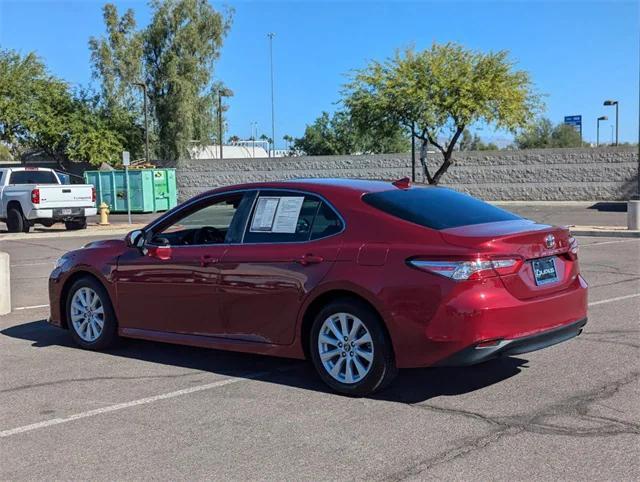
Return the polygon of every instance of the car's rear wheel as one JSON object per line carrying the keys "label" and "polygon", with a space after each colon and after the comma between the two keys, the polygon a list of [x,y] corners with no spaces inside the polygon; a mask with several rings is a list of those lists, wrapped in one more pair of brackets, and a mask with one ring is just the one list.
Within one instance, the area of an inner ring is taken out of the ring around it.
{"label": "car's rear wheel", "polygon": [[68,293],[66,305],[67,322],[73,338],[78,345],[85,349],[100,350],[110,347],[117,341],[117,324],[113,308],[108,294],[103,286],[93,278],[83,277],[73,283]]}
{"label": "car's rear wheel", "polygon": [[13,233],[22,232],[29,232],[30,228],[29,221],[25,219],[22,212],[20,208],[15,206],[8,207],[7,216],[7,222],[6,222],[8,231]]}
{"label": "car's rear wheel", "polygon": [[357,300],[345,299],[333,302],[324,307],[316,316],[311,330],[310,351],[314,366],[325,383],[338,392],[349,395],[360,396],[368,395],[387,386],[397,374],[391,343],[376,312],[364,303]]}

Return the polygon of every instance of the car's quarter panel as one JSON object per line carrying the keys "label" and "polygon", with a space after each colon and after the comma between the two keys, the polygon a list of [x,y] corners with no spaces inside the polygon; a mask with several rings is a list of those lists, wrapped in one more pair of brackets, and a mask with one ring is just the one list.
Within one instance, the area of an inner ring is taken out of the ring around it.
{"label": "car's quarter panel", "polygon": [[220,299],[217,286],[219,273],[217,262],[223,257],[227,245],[209,245],[207,246],[175,246],[167,249],[170,253],[167,259],[153,255],[151,250],[146,255],[137,249],[131,248],[120,257],[114,280],[117,286],[118,306],[117,312],[121,329],[131,328],[213,336],[221,334],[223,330],[220,315]]}
{"label": "car's quarter panel", "polygon": [[[230,246],[219,265],[222,315],[225,335],[234,338],[277,344],[291,344],[294,339],[297,318],[300,306],[306,295],[318,285],[326,275],[334,261],[339,250],[339,240],[333,237],[321,240],[299,243],[277,244],[251,244]],[[311,255],[314,262],[304,261]]]}

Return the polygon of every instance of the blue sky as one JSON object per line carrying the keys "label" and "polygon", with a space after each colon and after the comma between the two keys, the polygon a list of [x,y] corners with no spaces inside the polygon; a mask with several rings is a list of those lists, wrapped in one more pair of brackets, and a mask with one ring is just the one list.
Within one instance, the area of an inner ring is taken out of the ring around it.
{"label": "blue sky", "polygon": [[[270,94],[267,32],[275,32],[274,49],[276,116],[276,137],[280,144],[283,134],[297,136],[324,110],[335,110],[341,87],[351,69],[363,67],[369,59],[383,59],[404,46],[427,47],[433,42],[455,41],[471,48],[485,51],[508,49],[520,68],[530,71],[539,92],[545,94],[546,116],[559,123],[565,115],[582,114],[584,139],[595,140],[596,116],[608,114],[610,121],[601,123],[601,139],[610,140],[615,109],[601,106],[604,99],[613,98],[620,101],[620,141],[636,142],[638,138],[639,32],[639,1],[573,2],[487,2],[483,1],[463,2],[339,2],[280,2],[226,2],[235,9],[233,24],[214,74],[234,91],[228,114],[229,133],[245,137],[250,135],[250,123],[257,120],[260,132],[270,134]],[[88,38],[104,32],[101,15],[102,1],[70,1],[0,0],[0,46],[26,52],[35,51],[44,59],[52,73],[74,83],[87,84],[91,83]],[[115,1],[121,12],[130,7],[136,11],[139,26],[149,22],[149,10],[145,1]],[[506,135],[483,126],[478,132],[484,139],[502,139]],[[212,2],[217,9],[225,3]]]}

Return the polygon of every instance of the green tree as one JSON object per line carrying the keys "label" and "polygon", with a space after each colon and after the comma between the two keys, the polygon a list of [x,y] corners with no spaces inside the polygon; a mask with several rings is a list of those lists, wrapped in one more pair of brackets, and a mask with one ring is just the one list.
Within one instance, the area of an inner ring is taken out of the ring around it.
{"label": "green tree", "polygon": [[139,112],[141,103],[140,88],[134,84],[143,80],[143,37],[142,32],[136,30],[136,22],[133,10],[129,9],[120,17],[116,6],[112,4],[106,4],[103,8],[103,18],[107,32],[104,38],[90,37],[89,46],[91,52],[92,72],[94,78],[100,81],[102,98],[109,110],[126,110]]}
{"label": "green tree", "polygon": [[231,10],[224,13],[216,12],[207,0],[152,0],[150,4],[152,13],[151,21],[147,28],[137,31],[134,13],[130,10],[120,17],[115,6],[107,3],[104,8],[104,19],[107,32],[105,38],[92,38],[90,42],[94,75],[100,81],[103,100],[108,108],[119,107],[135,118],[137,125],[141,124],[140,94],[132,84],[141,80],[147,85],[152,120],[151,125],[155,132],[156,155],[162,159],[177,160],[184,157],[194,143],[210,143],[217,137],[216,104],[217,92],[224,86],[213,80],[214,66],[231,23]]}
{"label": "green tree", "polygon": [[125,139],[111,118],[94,104],[85,93],[80,92],[74,95],[65,83],[49,74],[44,64],[32,53],[22,56],[14,51],[0,51],[0,139],[17,157],[27,149],[38,149],[44,151],[64,169],[69,162],[86,162],[96,165],[118,158]]}
{"label": "green tree", "polygon": [[554,127],[551,121],[547,118],[541,117],[530,124],[515,136],[515,145],[520,149],[545,148],[579,147],[583,144],[580,138],[580,134],[571,126],[563,124],[559,124]]}
{"label": "green tree", "polygon": [[[364,130],[390,124],[397,125],[414,134],[421,142],[420,159],[425,177],[430,184],[437,184],[453,162],[454,149],[464,130],[478,121],[503,129],[512,130],[523,127],[540,104],[538,96],[534,93],[531,80],[527,72],[516,70],[506,51],[483,53],[470,50],[452,42],[442,45],[435,44],[429,49],[417,52],[410,48],[383,62],[371,62],[365,69],[357,70],[343,92],[344,102],[357,126]],[[427,165],[426,154],[429,143],[441,154],[442,162],[432,176]]]}
{"label": "green tree", "polygon": [[583,143],[579,132],[572,126],[560,123],[553,130],[551,137],[551,141],[552,147],[562,148],[567,147],[581,147]]}
{"label": "green tree", "polygon": [[494,150],[498,150],[497,144],[491,143],[485,144],[482,140],[479,135],[475,134],[471,134],[466,128],[462,134],[459,143],[459,150],[464,151],[473,151]]}
{"label": "green tree", "polygon": [[312,124],[306,127],[304,135],[294,141],[294,148],[304,152],[308,155],[332,155],[370,153],[388,153],[407,152],[410,146],[408,137],[399,126],[381,123],[377,128],[359,129],[354,123],[349,113],[344,111],[339,111],[331,116],[327,112],[323,112]]}

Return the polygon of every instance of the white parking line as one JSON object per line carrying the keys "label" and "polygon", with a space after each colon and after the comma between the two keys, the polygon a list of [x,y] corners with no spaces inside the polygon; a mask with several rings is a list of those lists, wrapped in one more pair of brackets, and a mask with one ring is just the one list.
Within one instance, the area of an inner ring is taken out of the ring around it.
{"label": "white parking line", "polygon": [[612,298],[598,301],[594,302],[588,304],[589,307],[607,303],[623,300],[640,296],[640,293],[635,293],[637,294],[633,294]]}
{"label": "white parking line", "polygon": [[162,400],[174,398],[189,394],[212,389],[259,377],[264,375],[268,372],[261,372],[248,375],[244,377],[237,377],[229,378],[215,382],[144,398],[78,413],[64,418],[57,418],[44,421],[11,429],[0,431],[0,438],[8,437],[14,435],[52,426],[66,423],[102,414],[151,403]]}
{"label": "white parking line", "polygon": [[13,308],[13,311],[18,311],[34,309],[45,308],[45,307],[48,308],[49,306],[49,304],[43,304],[41,305],[35,305],[31,306],[19,307]]}

